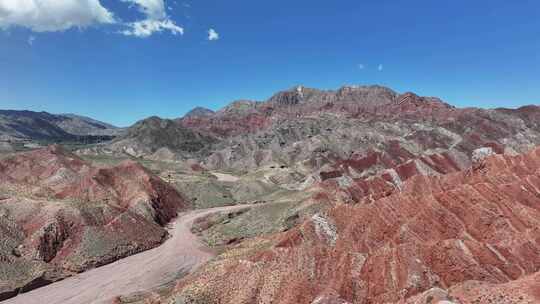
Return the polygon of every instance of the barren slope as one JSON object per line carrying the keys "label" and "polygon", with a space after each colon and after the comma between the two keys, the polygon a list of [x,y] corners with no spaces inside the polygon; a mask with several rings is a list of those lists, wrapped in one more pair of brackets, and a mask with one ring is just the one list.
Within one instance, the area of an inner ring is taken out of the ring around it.
{"label": "barren slope", "polygon": [[495,153],[520,153],[540,144],[540,126],[537,121],[540,116],[540,106],[528,106],[517,109],[496,109],[456,108],[437,98],[418,96],[412,93],[398,94],[390,89],[378,86],[346,86],[336,90],[323,91],[300,86],[276,94],[263,102],[239,100],[216,112],[199,109],[177,120],[168,120],[152,117],[137,123],[123,136],[112,143],[81,151],[86,154],[104,153],[126,155],[155,160],[183,161],[194,160],[207,169],[242,174],[269,167],[287,167],[307,186],[328,178],[327,172],[358,178],[364,178],[381,174],[402,164],[399,174],[411,175],[410,171],[447,173],[470,166],[472,152],[478,148],[491,147]]}
{"label": "barren slope", "polygon": [[48,148],[19,154],[0,161],[0,231],[1,235],[0,256],[0,299],[7,298],[21,291],[27,291],[55,281],[69,275],[112,262],[123,257],[158,246],[167,238],[167,232],[163,227],[181,211],[189,207],[189,203],[170,186],[135,162],[126,162],[114,167],[97,168],[57,146],[52,146]]}
{"label": "barren slope", "polygon": [[[286,232],[243,242],[200,271],[179,282],[174,300],[193,303],[396,303],[420,294],[435,287],[453,290],[448,300],[465,303],[485,303],[490,301],[478,298],[478,294],[500,293],[517,285],[523,293],[521,301],[517,292],[507,291],[498,303],[537,303],[540,297],[535,286],[540,268],[540,148],[536,149],[519,156],[494,155],[477,162],[470,169],[437,177],[415,176],[403,184],[403,190],[366,204],[338,204],[327,212],[316,214],[301,225]],[[482,282],[472,289],[458,286],[474,286],[473,281]]]}

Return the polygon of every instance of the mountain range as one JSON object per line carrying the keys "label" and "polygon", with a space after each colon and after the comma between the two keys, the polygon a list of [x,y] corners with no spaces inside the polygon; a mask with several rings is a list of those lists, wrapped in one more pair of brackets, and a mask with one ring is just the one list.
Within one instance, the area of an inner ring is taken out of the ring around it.
{"label": "mountain range", "polygon": [[[109,302],[117,304],[213,303],[350,304],[354,303],[433,304],[492,303],[530,304],[540,302],[540,106],[529,105],[514,109],[457,108],[438,98],[397,92],[383,86],[345,86],[336,90],[320,90],[298,86],[275,94],[265,101],[237,100],[217,111],[199,107],[174,120],[152,116],[123,129],[85,117],[68,114],[57,115],[25,111],[0,111],[0,137],[7,146],[19,143],[80,143],[68,149],[58,145],[14,153],[5,146],[0,163],[0,231],[4,236],[0,251],[0,299],[22,299],[16,294],[43,287],[45,296],[55,293],[45,285],[163,244],[173,231],[168,224],[190,225],[191,234],[179,236],[191,250],[189,254],[208,262],[185,265],[180,269],[166,269],[165,278],[173,273],[176,279],[165,286],[153,281],[143,282],[156,288],[125,295],[109,286],[118,296]],[[125,269],[138,269],[137,259],[130,259]],[[132,272],[124,270],[127,286]],[[189,223],[181,220],[192,209]],[[68,290],[74,285],[55,285]],[[75,296],[68,303],[79,303]]]}
{"label": "mountain range", "polygon": [[70,114],[62,114],[58,115],[45,112],[22,111],[12,110],[0,110],[0,140],[4,142],[36,141],[53,142],[94,142],[112,139],[116,135],[122,130],[119,128],[87,117]]}
{"label": "mountain range", "polygon": [[303,174],[325,171],[339,171],[358,176],[367,176],[406,162],[412,162],[411,170],[445,173],[448,169],[436,164],[435,158],[443,159],[454,170],[470,165],[472,153],[477,148],[488,147],[497,153],[519,153],[540,144],[540,107],[534,105],[513,109],[456,108],[437,98],[418,96],[412,93],[399,94],[387,88],[379,86],[346,86],[334,91],[323,91],[299,86],[276,94],[264,102],[243,100],[236,101],[216,112],[199,108],[178,119],[170,120],[153,117],[138,122],[112,141],[80,152],[84,154],[106,154],[127,155],[146,159],[178,161],[197,158],[207,169],[242,172],[266,166],[288,166]]}

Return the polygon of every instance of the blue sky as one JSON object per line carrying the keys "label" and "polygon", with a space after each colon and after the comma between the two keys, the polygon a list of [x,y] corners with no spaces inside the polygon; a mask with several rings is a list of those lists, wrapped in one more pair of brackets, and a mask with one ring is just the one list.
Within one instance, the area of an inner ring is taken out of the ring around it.
{"label": "blue sky", "polygon": [[[540,1],[513,1],[492,0],[464,1],[403,0],[355,1],[227,1],[207,0],[165,1],[162,12],[158,7],[164,0],[68,0],[91,3],[83,7],[59,8],[53,5],[40,16],[58,15],[54,22],[65,19],[66,23],[54,24],[47,17],[29,20],[25,10],[17,5],[38,0],[0,0],[0,108],[83,114],[124,127],[147,116],[178,117],[197,105],[217,109],[236,99],[266,100],[274,92],[300,84],[311,87],[330,89],[349,84],[382,84],[401,92],[412,91],[422,95],[437,96],[456,106],[509,107],[540,103]],[[150,33],[136,32],[136,23],[148,21],[164,27]],[[211,28],[220,36],[210,41],[208,32]],[[86,14],[85,9],[99,7]],[[40,0],[53,3],[59,0]]]}

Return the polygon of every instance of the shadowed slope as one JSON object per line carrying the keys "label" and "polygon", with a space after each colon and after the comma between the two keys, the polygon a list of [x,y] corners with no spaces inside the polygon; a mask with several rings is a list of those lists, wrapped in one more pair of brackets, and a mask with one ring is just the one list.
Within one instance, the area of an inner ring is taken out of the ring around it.
{"label": "shadowed slope", "polygon": [[9,140],[14,141],[27,140],[71,141],[85,141],[90,142],[100,140],[107,140],[118,134],[121,130],[111,125],[86,117],[69,114],[56,115],[45,112],[22,111],[10,110],[0,110],[0,140]]}

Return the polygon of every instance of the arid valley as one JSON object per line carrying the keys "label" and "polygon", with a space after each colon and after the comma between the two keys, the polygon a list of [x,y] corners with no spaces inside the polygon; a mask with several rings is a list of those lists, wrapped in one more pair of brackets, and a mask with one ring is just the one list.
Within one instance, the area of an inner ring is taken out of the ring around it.
{"label": "arid valley", "polygon": [[[186,303],[537,303],[540,298],[540,106],[527,106],[516,109],[456,108],[436,98],[420,97],[412,93],[400,94],[381,86],[346,86],[332,92],[299,87],[277,93],[264,102],[238,100],[216,112],[201,107],[174,121],[151,116],[124,130],[82,119],[28,112],[4,112],[2,118],[13,130],[6,134],[3,157],[0,161],[2,232],[0,292],[6,303]],[[70,131],[85,130],[78,138],[92,138],[112,134],[96,142],[73,144]],[[72,144],[39,147],[43,142],[66,141]],[[27,126],[40,126],[32,131],[16,126],[21,120]]]}

